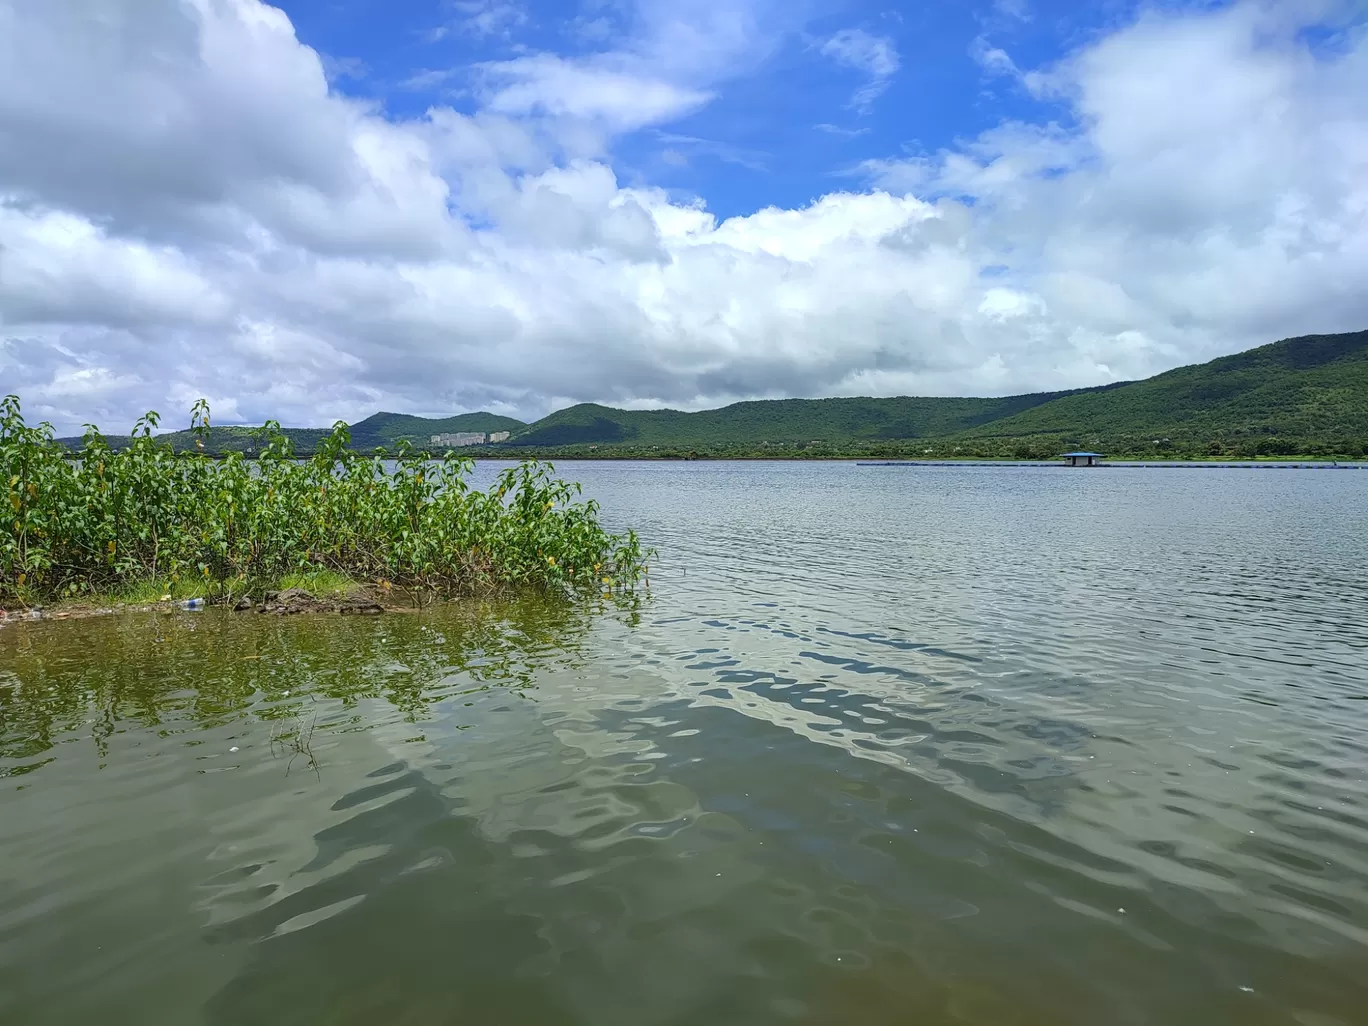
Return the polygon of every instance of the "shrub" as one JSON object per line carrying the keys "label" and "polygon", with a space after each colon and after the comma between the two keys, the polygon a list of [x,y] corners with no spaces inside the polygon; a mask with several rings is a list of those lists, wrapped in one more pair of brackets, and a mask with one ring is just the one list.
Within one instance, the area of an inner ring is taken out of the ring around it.
{"label": "shrub", "polygon": [[[579,499],[579,486],[556,479],[549,464],[528,461],[504,472],[487,493],[468,488],[466,476],[474,464],[449,452],[436,460],[402,447],[392,456],[361,457],[349,449],[348,427],[340,421],[312,458],[299,460],[275,421],[262,428],[257,460],[233,452],[218,460],[196,451],[176,453],[152,434],[159,417],[152,411],[136,422],[130,445],[114,452],[90,424],[78,453],[54,440],[51,425],[26,426],[17,396],[0,402],[0,483],[5,486],[7,529],[0,531],[0,596],[45,597],[125,590],[154,580],[193,593],[247,591],[295,574],[322,570],[452,594],[531,589],[559,592],[632,589],[644,578],[648,556],[633,532],[615,536],[600,526],[597,503]],[[192,410],[192,430],[201,443],[209,428],[209,408],[202,399]]]}

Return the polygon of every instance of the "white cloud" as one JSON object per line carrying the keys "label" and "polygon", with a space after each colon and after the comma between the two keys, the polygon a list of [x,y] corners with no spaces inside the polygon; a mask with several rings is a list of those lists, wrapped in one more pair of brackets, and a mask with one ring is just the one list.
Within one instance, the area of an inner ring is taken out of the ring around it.
{"label": "white cloud", "polygon": [[658,130],[655,135],[661,142],[697,155],[706,156],[756,171],[766,171],[766,156],[763,152],[745,149],[709,139]]}
{"label": "white cloud", "polygon": [[855,138],[869,133],[868,126],[852,129],[828,123],[819,123],[813,126],[817,130],[829,134],[849,138]]}
{"label": "white cloud", "polygon": [[1003,49],[993,46],[982,36],[977,36],[971,44],[969,53],[972,57],[989,75],[1019,77],[1019,71],[1014,61]]}
{"label": "white cloud", "polygon": [[176,326],[187,324],[204,329],[222,328],[231,323],[229,298],[209,281],[183,252],[172,246],[153,246],[139,240],[112,238],[82,217],[55,211],[26,213],[0,206],[0,239],[4,240],[5,273],[0,278],[0,307],[6,319],[30,325],[61,323],[75,319],[128,328],[149,324]]}
{"label": "white cloud", "polygon": [[509,37],[514,29],[521,27],[528,22],[527,12],[521,5],[503,0],[448,0],[447,6],[454,12],[452,17],[422,34],[428,43],[437,43],[454,35],[462,35],[479,39],[495,36]]}
{"label": "white cloud", "polygon": [[[439,107],[405,122],[330,92],[320,57],[297,41],[286,17],[254,0],[0,0],[0,382],[65,430],[91,418],[122,429],[143,409],[210,395],[223,415],[318,425],[389,409],[435,414],[483,407],[532,417],[570,400],[695,407],[761,395],[998,393],[1064,387],[1138,376],[1291,334],[1368,326],[1368,44],[1360,28],[1311,53],[1294,22],[1250,4],[1201,13],[1150,15],[1023,79],[1066,108],[1059,124],[1005,123],[946,152],[866,163],[859,191],[831,193],[800,209],[771,208],[720,221],[703,204],[619,179],[604,156],[614,133],[688,110],[721,86],[726,66],[759,53],[755,19],[719,11],[656,9],[629,44],[578,62],[543,54],[487,69],[486,107],[470,115]],[[671,57],[702,24],[716,49]]]}
{"label": "white cloud", "polygon": [[488,85],[486,107],[499,113],[545,115],[551,117],[568,117],[604,123],[611,132],[622,132],[673,119],[706,103],[710,96],[704,91],[687,88],[642,72],[605,66],[596,61],[574,61],[551,55],[539,55],[483,65]]}
{"label": "white cloud", "polygon": [[623,5],[628,31],[603,18],[575,22],[570,28],[582,41],[602,43],[600,51],[572,58],[552,53],[536,53],[478,65],[485,106],[499,112],[574,121],[614,134],[673,121],[698,109],[713,97],[716,84],[756,66],[783,37],[785,21],[793,15],[768,11],[769,0],[739,0],[721,5],[714,0],[673,0],[669,4],[646,0]]}
{"label": "white cloud", "polygon": [[505,33],[528,22],[527,13],[520,5],[502,0],[457,0],[453,5],[461,15],[463,27],[475,35],[481,37]]}
{"label": "white cloud", "polygon": [[410,74],[399,83],[400,88],[415,91],[428,91],[443,85],[456,76],[458,70],[454,68],[444,68],[442,69],[421,69]]}
{"label": "white cloud", "polygon": [[900,59],[892,40],[887,37],[873,35],[857,28],[848,28],[838,32],[822,43],[821,52],[841,65],[858,71],[867,76],[867,81],[855,92],[851,102],[852,107],[860,111],[867,111],[875,99],[883,93],[900,67]]}
{"label": "white cloud", "polygon": [[1272,35],[1263,7],[1245,5],[1209,14],[1150,15],[1036,77],[1036,86],[1072,103],[1080,128],[1004,124],[961,149],[926,158],[868,165],[877,183],[913,183],[926,194],[972,198],[981,230],[1003,252],[1003,263],[1030,277],[1055,318],[1112,331],[1127,326],[1158,345],[1162,338],[1190,359],[1303,331],[1352,329],[1368,325],[1368,302],[1350,282],[1368,273],[1368,113],[1355,98],[1368,93],[1368,42],[1361,30],[1344,38],[1338,50],[1316,57],[1297,39],[1295,23]]}
{"label": "white cloud", "polygon": [[1032,16],[1028,0],[994,0],[993,8],[995,13],[1004,18],[1020,21],[1029,21]]}

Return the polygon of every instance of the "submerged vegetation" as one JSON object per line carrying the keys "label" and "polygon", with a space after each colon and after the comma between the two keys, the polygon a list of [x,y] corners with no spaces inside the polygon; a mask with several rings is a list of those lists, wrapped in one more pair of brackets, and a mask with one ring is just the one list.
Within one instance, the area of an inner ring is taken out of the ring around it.
{"label": "submerged vegetation", "polygon": [[[211,459],[203,450],[178,451],[153,433],[159,418],[153,411],[138,421],[128,444],[113,450],[92,424],[75,454],[54,438],[50,425],[27,426],[17,396],[7,396],[0,405],[0,482],[5,488],[4,529],[0,531],[0,599],[26,602],[79,595],[158,591],[177,596],[243,594],[303,578],[379,582],[450,595],[532,590],[567,593],[630,591],[645,577],[647,556],[635,534],[613,535],[601,526],[596,502],[579,499],[579,486],[556,479],[549,464],[530,461],[504,472],[487,492],[470,488],[465,478],[473,464],[450,453],[434,458],[401,445],[396,453],[364,456],[350,449],[348,426],[339,422],[308,459],[297,459],[291,441],[273,422],[262,428],[254,461],[237,452]],[[209,407],[202,399],[193,409],[191,431],[200,440],[210,431]]]}

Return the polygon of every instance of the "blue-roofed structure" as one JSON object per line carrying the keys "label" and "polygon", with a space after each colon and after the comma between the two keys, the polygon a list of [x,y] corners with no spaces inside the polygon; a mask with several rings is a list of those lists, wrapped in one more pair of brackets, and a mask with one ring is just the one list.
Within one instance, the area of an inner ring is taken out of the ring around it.
{"label": "blue-roofed structure", "polygon": [[1099,461],[1102,459],[1102,454],[1090,452],[1068,452],[1061,455],[1065,461],[1065,465],[1074,467],[1081,466],[1097,466]]}

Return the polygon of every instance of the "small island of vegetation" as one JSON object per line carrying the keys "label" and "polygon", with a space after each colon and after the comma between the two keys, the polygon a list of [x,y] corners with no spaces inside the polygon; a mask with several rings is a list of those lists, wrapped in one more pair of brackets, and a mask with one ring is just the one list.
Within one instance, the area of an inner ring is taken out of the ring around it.
{"label": "small island of vegetation", "polygon": [[[339,422],[307,459],[298,459],[291,441],[273,421],[260,430],[255,460],[235,451],[212,459],[201,446],[178,450],[154,432],[159,416],[150,412],[138,421],[127,444],[113,449],[92,424],[76,452],[56,439],[49,424],[26,425],[17,396],[0,402],[0,470],[5,488],[4,529],[0,531],[0,603],[31,605],[59,599],[198,597],[225,600],[311,580],[385,584],[448,597],[533,590],[572,595],[630,591],[645,577],[647,556],[634,532],[616,536],[601,526],[596,502],[579,498],[579,486],[554,478],[551,465],[530,460],[502,473],[488,491],[472,490],[465,478],[473,464],[450,453],[435,457],[401,444],[395,452],[365,456],[350,449],[348,426]],[[202,399],[192,410],[190,433],[201,442],[210,432],[210,408]]]}

